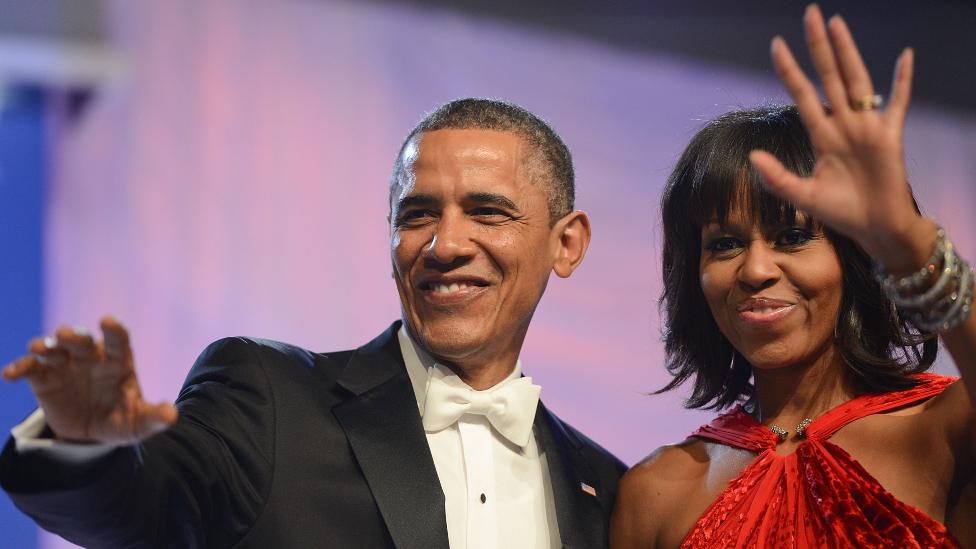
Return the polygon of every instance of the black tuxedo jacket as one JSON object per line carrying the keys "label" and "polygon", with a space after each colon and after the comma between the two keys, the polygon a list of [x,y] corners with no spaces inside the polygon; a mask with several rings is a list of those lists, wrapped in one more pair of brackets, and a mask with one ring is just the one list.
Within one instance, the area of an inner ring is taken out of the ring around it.
{"label": "black tuxedo jacket", "polygon": [[[427,549],[448,547],[443,495],[396,337],[399,321],[374,340],[354,351],[318,354],[278,342],[230,337],[210,345],[196,361],[176,402],[181,416],[175,426],[137,446],[119,448],[95,463],[65,467],[34,455],[18,455],[9,440],[0,457],[0,483],[17,505],[43,527],[85,547],[196,547],[221,548],[390,547]],[[606,547],[608,521],[624,464],[539,405],[534,430],[549,465],[560,537],[565,548]],[[596,497],[582,490],[581,482],[595,489]]]}

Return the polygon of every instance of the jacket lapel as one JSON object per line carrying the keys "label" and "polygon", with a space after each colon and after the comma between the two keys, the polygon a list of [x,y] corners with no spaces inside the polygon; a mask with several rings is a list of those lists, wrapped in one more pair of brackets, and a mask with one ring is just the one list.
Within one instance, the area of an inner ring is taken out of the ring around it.
{"label": "jacket lapel", "polygon": [[603,487],[599,485],[598,478],[581,453],[582,443],[554,416],[540,402],[534,423],[541,451],[546,455],[552,487],[561,543],[563,548],[606,547],[606,538],[604,513],[596,496],[588,492],[587,487],[599,495]]}
{"label": "jacket lapel", "polygon": [[423,428],[414,393],[403,363],[396,334],[401,323],[397,322],[381,335],[356,351],[338,380],[338,384],[351,392],[353,396],[333,408],[333,413],[343,428],[396,547],[406,549],[448,548],[448,538],[443,494]]}

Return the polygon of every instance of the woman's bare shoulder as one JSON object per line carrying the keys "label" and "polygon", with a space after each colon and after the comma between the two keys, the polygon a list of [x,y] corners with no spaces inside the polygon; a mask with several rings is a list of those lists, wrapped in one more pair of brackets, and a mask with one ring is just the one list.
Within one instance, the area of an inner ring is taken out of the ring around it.
{"label": "woman's bare shoulder", "polygon": [[656,485],[668,485],[698,478],[701,473],[707,469],[710,459],[706,443],[700,439],[691,437],[679,443],[663,446],[657,449],[630,469],[625,478],[630,482],[641,486]]}
{"label": "woman's bare shoulder", "polygon": [[689,438],[679,443],[660,447],[631,468],[622,479],[614,512],[611,536],[612,547],[656,547],[662,525],[670,524],[674,517],[675,503],[692,491],[698,489],[706,476],[709,459],[706,444],[699,439]]}
{"label": "woman's bare shoulder", "polygon": [[946,431],[952,448],[958,459],[970,462],[970,471],[975,468],[972,463],[976,455],[976,414],[963,380],[960,379],[951,384],[940,394],[924,403],[922,407],[923,413],[919,415],[934,428]]}
{"label": "woman's bare shoulder", "polygon": [[899,422],[902,428],[917,432],[919,437],[930,437],[936,434],[947,434],[953,447],[966,445],[967,451],[976,425],[976,415],[965,385],[961,379],[953,382],[935,396],[878,414],[882,418],[903,417],[912,419],[908,422]]}

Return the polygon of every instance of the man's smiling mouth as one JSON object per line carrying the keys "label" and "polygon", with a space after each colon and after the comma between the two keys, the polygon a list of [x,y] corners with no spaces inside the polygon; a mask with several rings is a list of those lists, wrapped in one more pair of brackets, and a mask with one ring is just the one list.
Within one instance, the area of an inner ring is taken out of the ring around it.
{"label": "man's smiling mouth", "polygon": [[469,277],[437,277],[423,280],[417,285],[425,296],[440,301],[446,298],[458,297],[461,298],[478,293],[484,288],[488,286],[487,282],[481,279]]}
{"label": "man's smiling mouth", "polygon": [[442,284],[428,284],[424,291],[430,291],[443,294],[464,290],[473,286],[465,282],[460,283]]}

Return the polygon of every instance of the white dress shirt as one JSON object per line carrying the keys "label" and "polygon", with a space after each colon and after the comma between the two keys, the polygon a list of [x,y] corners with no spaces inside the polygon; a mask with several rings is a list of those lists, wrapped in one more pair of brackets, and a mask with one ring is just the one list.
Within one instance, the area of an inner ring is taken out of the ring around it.
{"label": "white dress shirt", "polygon": [[[427,432],[426,436],[444,495],[449,539],[451,549],[546,549],[560,546],[553,496],[545,454],[540,453],[534,432],[523,449],[498,433],[483,415],[465,414],[455,424],[436,432]],[[428,380],[433,377],[457,377],[450,369],[440,364],[412,342],[405,329],[401,326],[398,335],[401,350],[422,418],[425,411]],[[507,380],[521,377],[521,364],[517,361]]]}
{"label": "white dress shirt", "polygon": [[[534,432],[523,449],[498,433],[483,415],[465,414],[455,424],[436,432],[427,432],[426,436],[444,495],[449,541],[451,549],[547,549],[560,546],[554,499],[546,456],[540,453]],[[66,462],[77,463],[95,459],[111,451],[115,447],[107,444],[80,444],[39,438],[46,426],[43,411],[39,409],[11,430],[18,452],[43,452],[52,458]],[[428,380],[433,376],[442,378],[455,375],[448,367],[438,364],[412,341],[402,326],[398,333],[400,347],[422,418],[425,408]],[[518,360],[507,380],[521,377],[521,365]]]}

